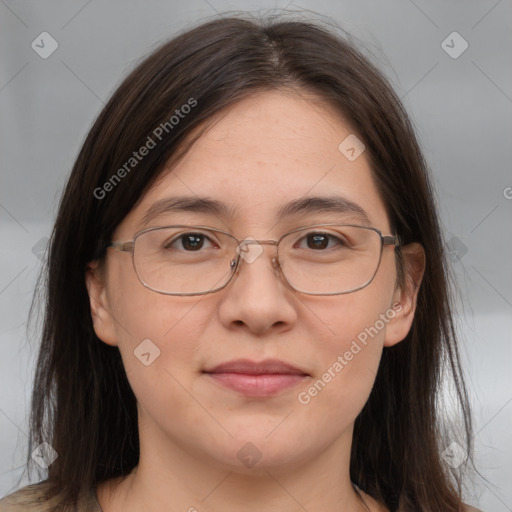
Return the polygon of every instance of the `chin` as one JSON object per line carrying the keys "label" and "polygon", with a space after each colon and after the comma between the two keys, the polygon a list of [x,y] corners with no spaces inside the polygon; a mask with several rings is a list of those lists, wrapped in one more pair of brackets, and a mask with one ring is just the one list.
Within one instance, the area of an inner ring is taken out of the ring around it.
{"label": "chin", "polygon": [[276,431],[269,434],[270,430],[265,427],[255,428],[253,424],[252,428],[239,432],[223,446],[217,446],[216,452],[211,454],[218,462],[229,470],[240,474],[268,476],[267,472],[274,473],[286,472],[293,469],[313,456],[317,452],[321,451],[322,447],[315,448],[302,440],[290,435],[290,431],[284,429],[279,436]]}

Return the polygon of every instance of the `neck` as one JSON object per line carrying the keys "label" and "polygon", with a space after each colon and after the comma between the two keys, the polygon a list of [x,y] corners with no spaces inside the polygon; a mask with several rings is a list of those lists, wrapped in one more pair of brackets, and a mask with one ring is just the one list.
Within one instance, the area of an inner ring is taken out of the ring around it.
{"label": "neck", "polygon": [[349,468],[352,429],[315,457],[287,464],[258,464],[244,471],[239,468],[221,465],[204,454],[193,454],[193,450],[185,450],[170,444],[168,439],[161,439],[161,443],[155,442],[155,436],[147,444],[141,431],[141,454],[138,466],[127,477],[115,479],[98,486],[98,498],[103,512],[133,512],[141,510],[152,512],[170,509],[191,512],[228,512],[242,509],[246,512],[260,512],[264,510],[323,512],[328,511],[361,512],[368,510],[375,512],[383,510],[367,495],[360,496],[350,481]]}

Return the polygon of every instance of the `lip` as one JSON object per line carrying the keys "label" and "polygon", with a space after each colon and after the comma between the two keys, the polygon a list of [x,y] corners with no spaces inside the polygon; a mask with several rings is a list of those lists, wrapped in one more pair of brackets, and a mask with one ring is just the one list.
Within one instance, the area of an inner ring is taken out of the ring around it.
{"label": "lip", "polygon": [[204,371],[205,374],[223,386],[250,397],[266,397],[275,395],[285,390],[295,386],[302,382],[310,375],[298,368],[290,364],[280,360],[270,359],[259,362],[255,362],[247,359],[239,359],[223,363]]}
{"label": "lip", "polygon": [[276,359],[269,359],[259,362],[255,362],[248,359],[238,359],[219,364],[211,369],[203,370],[207,373],[233,373],[254,375],[271,374],[309,375],[307,373],[292,365],[283,361]]}

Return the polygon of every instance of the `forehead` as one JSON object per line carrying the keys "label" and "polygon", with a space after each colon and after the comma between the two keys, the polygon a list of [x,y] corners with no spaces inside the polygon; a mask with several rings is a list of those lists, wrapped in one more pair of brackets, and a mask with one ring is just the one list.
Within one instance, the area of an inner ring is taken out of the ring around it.
{"label": "forehead", "polygon": [[310,197],[339,196],[360,207],[366,212],[371,224],[385,230],[388,226],[384,205],[376,188],[365,153],[354,160],[349,159],[338,147],[349,137],[354,137],[353,131],[340,115],[311,95],[279,91],[255,94],[239,102],[222,114],[194,144],[178,164],[164,172],[125,220],[133,229],[147,219],[147,211],[156,203],[170,197],[182,196],[215,200],[225,205],[224,214],[231,227],[241,222],[257,229],[274,224],[285,203]]}

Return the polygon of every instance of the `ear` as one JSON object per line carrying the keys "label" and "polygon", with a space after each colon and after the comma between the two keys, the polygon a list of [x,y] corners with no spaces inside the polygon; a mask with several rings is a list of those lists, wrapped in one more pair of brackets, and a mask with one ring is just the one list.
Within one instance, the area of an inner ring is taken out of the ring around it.
{"label": "ear", "polygon": [[421,244],[417,243],[411,243],[401,248],[404,271],[404,282],[402,286],[397,287],[393,297],[393,308],[395,315],[390,321],[387,326],[384,342],[384,346],[388,347],[397,344],[405,338],[410,330],[413,321],[416,308],[417,297],[421,282],[424,274],[426,261],[425,252]]}
{"label": "ear", "polygon": [[92,321],[94,330],[99,339],[109,345],[117,346],[117,335],[114,320],[110,312],[103,273],[96,260],[87,264],[85,276],[87,290],[89,295]]}

